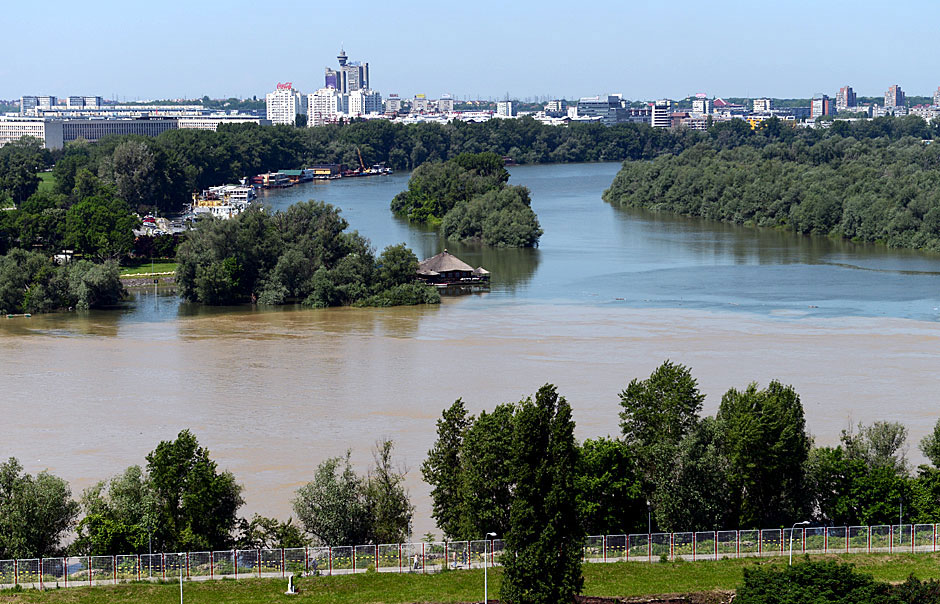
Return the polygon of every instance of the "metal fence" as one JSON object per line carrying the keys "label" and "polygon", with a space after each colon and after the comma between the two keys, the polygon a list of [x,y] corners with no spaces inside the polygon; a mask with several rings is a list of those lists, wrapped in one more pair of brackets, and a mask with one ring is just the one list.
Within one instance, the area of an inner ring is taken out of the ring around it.
{"label": "metal fence", "polygon": [[[505,543],[500,539],[488,541],[429,542],[351,546],[237,550],[106,556],[76,556],[52,558],[0,560],[0,589],[19,585],[38,588],[100,585],[139,580],[198,580],[284,577],[303,574],[335,575],[363,573],[370,569],[380,572],[403,573],[432,573],[447,569],[459,570],[498,565]],[[792,543],[792,553],[909,553],[937,551],[938,524],[797,528],[588,536],[583,547],[583,561],[589,563],[626,561],[645,562],[680,559],[694,561],[730,558],[788,555]]]}

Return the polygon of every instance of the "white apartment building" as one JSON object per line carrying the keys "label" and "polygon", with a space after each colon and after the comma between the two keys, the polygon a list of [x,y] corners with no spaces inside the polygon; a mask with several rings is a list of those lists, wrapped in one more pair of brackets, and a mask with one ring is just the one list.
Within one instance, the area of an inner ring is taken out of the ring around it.
{"label": "white apartment building", "polygon": [[770,113],[772,109],[772,99],[766,98],[760,99],[753,99],[753,113]]}
{"label": "white apartment building", "polygon": [[665,100],[656,100],[651,106],[650,123],[652,127],[665,128],[671,128],[671,121],[672,101],[663,99]]}
{"label": "white apartment building", "polygon": [[303,115],[307,113],[307,105],[300,91],[293,89],[292,84],[289,82],[285,84],[279,83],[275,91],[266,94],[266,101],[267,119],[273,124],[294,125],[298,115]]}
{"label": "white apartment building", "polygon": [[29,136],[41,140],[46,149],[58,149],[63,147],[63,125],[61,121],[53,121],[40,118],[15,116],[11,117],[0,117],[0,147],[17,140],[24,136]]}
{"label": "white apartment building", "polygon": [[318,126],[336,122],[341,114],[347,113],[348,109],[349,95],[343,94],[333,88],[329,87],[318,89],[315,93],[307,95],[307,104],[308,126]]}
{"label": "white apartment building", "polygon": [[350,92],[348,96],[348,114],[351,116],[361,116],[383,112],[382,98],[379,92],[366,89],[358,89]]}
{"label": "white apartment building", "polygon": [[712,101],[709,99],[694,99],[692,102],[692,114],[708,115],[712,113]]}
{"label": "white apartment building", "polygon": [[445,93],[437,102],[437,110],[441,113],[452,113],[454,110],[454,100],[451,95]]}
{"label": "white apartment building", "polygon": [[385,101],[385,113],[396,113],[400,111],[402,106],[401,100],[398,94],[390,94],[388,98]]}
{"label": "white apartment building", "polygon": [[511,117],[516,115],[516,108],[512,101],[498,101],[497,104],[497,108],[496,115],[501,116],[507,117]]}
{"label": "white apartment building", "polygon": [[414,113],[427,112],[429,107],[429,103],[427,98],[425,94],[416,94],[412,100],[411,111]]}

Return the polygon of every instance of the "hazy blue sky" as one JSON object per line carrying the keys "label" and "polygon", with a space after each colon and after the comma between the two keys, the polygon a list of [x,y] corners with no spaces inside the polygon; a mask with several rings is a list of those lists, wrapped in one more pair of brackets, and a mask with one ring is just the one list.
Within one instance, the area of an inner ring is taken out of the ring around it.
{"label": "hazy blue sky", "polygon": [[940,84],[936,18],[940,9],[930,1],[748,1],[644,2],[593,0],[582,2],[443,1],[361,2],[162,0],[152,2],[50,0],[42,3],[8,2],[0,13],[4,34],[0,41],[0,98],[15,98],[25,94],[75,94],[146,98],[264,95],[278,82],[291,81],[305,93],[322,86],[324,66],[334,66],[341,43],[352,60],[369,61],[373,88],[383,93],[439,95],[447,91],[458,97],[549,96],[570,98],[618,91],[631,99],[680,98],[697,91],[719,96],[807,97],[819,91],[833,95],[841,84],[851,84],[859,95],[880,95],[897,82],[908,94],[930,95]]}

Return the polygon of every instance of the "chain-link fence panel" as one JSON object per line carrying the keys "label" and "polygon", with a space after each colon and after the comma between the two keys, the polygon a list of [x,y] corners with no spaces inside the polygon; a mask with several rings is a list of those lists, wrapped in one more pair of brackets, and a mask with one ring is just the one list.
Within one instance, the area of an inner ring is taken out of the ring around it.
{"label": "chain-link fence panel", "polygon": [[718,554],[722,558],[727,557],[732,558],[737,556],[738,538],[738,531],[719,531],[716,533]]}
{"label": "chain-link fence panel", "polygon": [[849,553],[868,553],[870,546],[870,540],[869,542],[870,532],[868,526],[850,526],[848,529],[848,549]]}
{"label": "chain-link fence panel", "polygon": [[501,557],[505,552],[505,544],[504,540],[500,539],[494,539],[491,541],[492,551],[492,563],[495,565],[501,565]]}
{"label": "chain-link fence panel", "polygon": [[789,553],[791,550],[794,554],[799,555],[803,552],[804,546],[804,528],[785,528],[783,531],[783,549],[784,553]]}
{"label": "chain-link fence panel", "polygon": [[283,550],[283,571],[286,576],[292,574],[299,577],[307,571],[307,561],[306,548],[288,548]]}
{"label": "chain-link fence panel", "polygon": [[425,544],[425,568],[427,572],[440,572],[446,563],[447,546],[445,542],[429,542]]}
{"label": "chain-link fence panel", "polygon": [[245,550],[236,550],[236,574],[237,578],[249,578],[258,576],[260,567],[260,562],[259,551],[256,549],[249,549]]}
{"label": "chain-link fence panel", "polygon": [[[829,553],[848,553],[849,549],[849,532],[848,527],[827,527],[825,530],[825,541],[824,552]],[[808,532],[817,529],[807,529]],[[807,551],[810,551],[809,546]],[[817,551],[814,548],[813,552]]]}
{"label": "chain-link fence panel", "polygon": [[260,570],[261,576],[270,578],[277,577],[283,577],[285,574],[283,570],[283,551],[280,549],[262,549],[260,552]]}
{"label": "chain-link fence panel", "polygon": [[139,557],[136,555],[117,555],[115,561],[115,573],[117,581],[121,582],[134,581],[139,579],[138,570]]}
{"label": "chain-link fence panel", "polygon": [[408,543],[402,545],[402,555],[405,566],[405,570],[412,572],[424,572],[424,543]]}
{"label": "chain-link fence panel", "polygon": [[452,570],[469,569],[469,542],[465,541],[456,541],[454,542],[448,542],[448,562],[449,566]]}
{"label": "chain-link fence panel", "polygon": [[378,547],[378,561],[377,572],[394,572],[396,573],[404,572],[406,564],[402,561],[400,544],[380,544]]}
{"label": "chain-link fence panel", "polygon": [[695,533],[689,532],[681,532],[677,533],[673,533],[671,559],[683,559],[692,560],[695,552]]}
{"label": "chain-link fence panel", "polygon": [[626,535],[606,535],[606,558],[608,562],[615,561],[625,560],[626,556],[626,543],[627,539]]}
{"label": "chain-link fence panel", "polygon": [[331,547],[332,570],[332,574],[349,574],[353,572],[354,550],[351,546]]}
{"label": "chain-link fence panel", "polygon": [[604,536],[587,536],[584,541],[582,558],[584,562],[604,562],[604,546],[605,540]]}
{"label": "chain-link fence panel", "polygon": [[886,525],[870,526],[870,552],[888,552],[892,546],[892,534],[891,527]]}
{"label": "chain-link fence panel", "polygon": [[187,553],[179,552],[177,553],[164,553],[164,563],[167,579],[177,579],[181,576],[187,578]]}
{"label": "chain-link fence panel", "polygon": [[892,550],[898,552],[913,552],[913,525],[908,524],[892,525]]}
{"label": "chain-link fence panel", "polygon": [[202,580],[214,577],[214,571],[212,561],[212,556],[211,552],[206,551],[204,552],[192,552],[188,554],[188,577],[195,580]]}
{"label": "chain-link fence panel", "polygon": [[375,568],[376,564],[377,549],[375,545],[359,545],[354,548],[354,571],[358,573],[366,572],[370,567]]}
{"label": "chain-link fence panel", "polygon": [[649,534],[629,534],[629,555],[628,559],[631,561],[649,561],[651,554],[651,542]]}
{"label": "chain-link fence panel", "polygon": [[56,588],[64,586],[66,575],[66,558],[42,558],[41,578],[40,581],[46,588]]}
{"label": "chain-link fence panel", "polygon": [[308,572],[316,576],[332,574],[331,557],[330,547],[316,547],[308,548],[307,552],[308,562],[307,560]]}
{"label": "chain-link fence panel", "polygon": [[[470,564],[472,568],[483,568],[485,559],[487,565],[491,565],[492,552],[489,541],[479,540],[469,542]],[[407,557],[405,557],[405,564],[407,568]]]}
{"label": "chain-link fence panel", "polygon": [[212,576],[217,579],[226,578],[234,578],[235,574],[235,552],[231,550],[217,551],[212,552]]}
{"label": "chain-link fence panel", "polygon": [[756,556],[761,554],[761,536],[759,530],[739,530],[739,556]]}
{"label": "chain-link fence panel", "polygon": [[784,532],[780,529],[765,529],[760,531],[760,551],[762,555],[767,556],[779,555],[783,550],[783,541],[782,536]]}
{"label": "chain-link fence panel", "polygon": [[717,559],[717,540],[715,531],[709,531],[705,532],[695,532],[695,559]]}
{"label": "chain-link fence panel", "polygon": [[92,556],[90,564],[91,574],[91,582],[96,585],[111,584],[115,583],[115,559],[111,556]]}
{"label": "chain-link fence panel", "polygon": [[163,554],[140,554],[141,579],[148,580],[159,580],[164,578]]}
{"label": "chain-link fence panel", "polygon": [[14,586],[16,582],[16,560],[0,560],[0,588],[10,588]]}

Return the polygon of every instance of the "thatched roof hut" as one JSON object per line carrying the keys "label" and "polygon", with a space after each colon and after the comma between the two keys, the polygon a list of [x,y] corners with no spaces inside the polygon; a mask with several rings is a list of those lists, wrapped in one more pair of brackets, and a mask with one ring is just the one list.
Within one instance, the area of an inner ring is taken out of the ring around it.
{"label": "thatched roof hut", "polygon": [[417,274],[419,278],[430,283],[453,283],[488,281],[490,272],[481,267],[475,269],[444,249],[441,253],[419,262]]}

